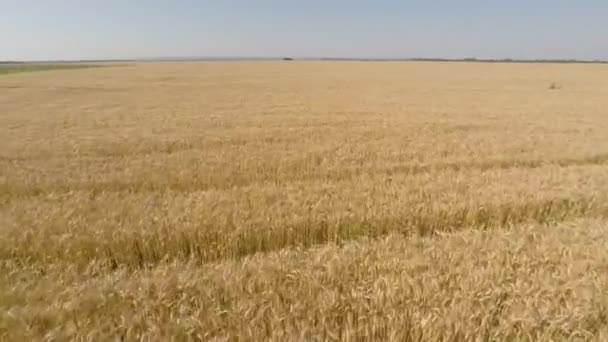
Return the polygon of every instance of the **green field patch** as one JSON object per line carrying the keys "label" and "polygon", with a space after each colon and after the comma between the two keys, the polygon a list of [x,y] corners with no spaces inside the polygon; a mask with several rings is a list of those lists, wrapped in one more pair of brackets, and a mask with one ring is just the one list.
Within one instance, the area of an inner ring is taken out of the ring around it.
{"label": "green field patch", "polygon": [[55,64],[39,63],[5,63],[7,64],[0,63],[0,75],[8,75],[17,73],[36,72],[47,71],[60,70],[64,70],[85,69],[90,68],[109,67],[109,65],[93,64],[62,63]]}

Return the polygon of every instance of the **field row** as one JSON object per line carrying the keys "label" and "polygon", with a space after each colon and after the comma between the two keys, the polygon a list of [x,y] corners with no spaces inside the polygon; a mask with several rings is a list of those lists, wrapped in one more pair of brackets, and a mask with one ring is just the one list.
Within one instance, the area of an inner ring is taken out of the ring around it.
{"label": "field row", "polygon": [[[128,159],[123,162],[100,160],[67,160],[57,164],[49,162],[44,169],[34,168],[31,163],[0,162],[0,167],[6,171],[0,183],[0,199],[14,198],[65,193],[74,191],[109,192],[117,191],[140,192],[166,191],[191,192],[213,190],[228,190],[237,187],[247,187],[266,184],[285,185],[304,181],[325,182],[333,182],[356,181],[363,177],[384,177],[388,180],[397,179],[407,176],[427,173],[442,177],[442,172],[458,172],[476,174],[480,172],[504,169],[546,169],[552,166],[570,166],[601,165],[608,164],[608,154],[599,154],[576,158],[542,159],[488,159],[457,161],[439,161],[435,163],[411,163],[387,162],[331,161],[331,166],[326,153],[322,153],[282,160],[245,160],[230,162],[225,158],[221,163],[205,162],[198,158],[189,160],[179,159],[179,168],[169,161]],[[75,165],[70,169],[70,163]]]}
{"label": "field row", "polygon": [[608,253],[608,225],[606,221],[582,220],[552,226],[524,225],[505,230],[467,230],[432,238],[391,235],[378,241],[361,240],[340,246],[332,244],[307,250],[293,249],[232,261],[202,265],[172,261],[149,270],[130,271],[126,269],[99,273],[93,263],[85,271],[77,271],[65,260],[45,269],[4,262],[0,274],[0,336],[9,340],[82,338],[105,339],[120,336],[128,340],[140,339],[187,338],[303,339],[320,338],[330,340],[358,339],[425,340],[466,340],[477,336],[487,340],[506,339],[538,339],[607,338],[608,308]]}
{"label": "field row", "polygon": [[366,236],[375,237],[395,232],[411,235],[426,235],[470,227],[485,228],[531,222],[558,222],[568,218],[608,216],[608,170],[603,164],[565,167],[551,166],[474,171],[446,171],[413,175],[361,176],[350,180],[333,182],[316,181],[296,182],[283,185],[267,184],[221,190],[199,191],[195,188],[176,191],[160,188],[146,192],[112,191],[111,187],[100,188],[95,191],[71,190],[67,192],[41,194],[35,197],[8,197],[0,209],[5,227],[0,233],[0,255],[4,259],[16,259],[28,263],[43,263],[66,260],[82,266],[94,261],[105,261],[110,265],[129,265],[137,268],[167,260],[195,260],[202,262],[231,258],[293,246],[307,246],[327,242],[338,242]]}

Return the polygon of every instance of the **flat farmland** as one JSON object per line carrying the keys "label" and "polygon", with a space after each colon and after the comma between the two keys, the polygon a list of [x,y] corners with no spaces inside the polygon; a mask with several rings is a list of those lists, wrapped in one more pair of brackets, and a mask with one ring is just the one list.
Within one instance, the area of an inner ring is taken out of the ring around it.
{"label": "flat farmland", "polygon": [[406,62],[217,62],[143,63],[110,67],[0,75],[0,339],[5,340],[265,340],[401,340],[608,339],[608,65]]}

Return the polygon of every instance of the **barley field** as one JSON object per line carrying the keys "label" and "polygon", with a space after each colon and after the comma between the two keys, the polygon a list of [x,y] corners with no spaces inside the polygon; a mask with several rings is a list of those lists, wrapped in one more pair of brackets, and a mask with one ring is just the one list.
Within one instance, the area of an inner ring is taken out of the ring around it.
{"label": "barley field", "polygon": [[385,62],[218,62],[144,63],[111,67],[0,75],[0,341],[119,340],[133,341],[388,340],[608,340],[608,65]]}

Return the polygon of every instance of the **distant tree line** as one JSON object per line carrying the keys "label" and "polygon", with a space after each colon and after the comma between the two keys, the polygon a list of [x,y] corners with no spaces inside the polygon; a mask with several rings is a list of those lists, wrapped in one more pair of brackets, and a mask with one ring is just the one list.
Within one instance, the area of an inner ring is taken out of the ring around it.
{"label": "distant tree line", "polygon": [[[608,60],[590,60],[568,59],[513,59],[509,58],[501,59],[489,59],[467,58],[460,59],[438,58],[332,58],[320,57],[322,58],[301,58],[301,60],[341,61],[410,61],[433,62],[468,62],[491,63],[563,63],[608,64]],[[0,65],[15,64],[50,64],[77,63],[112,62],[119,62],[172,61],[218,61],[274,60],[292,61],[296,59],[291,57],[275,58],[249,58],[245,57],[223,58],[213,57],[215,58],[207,58],[203,57],[197,58],[189,58],[155,58],[135,60],[86,60],[64,61],[66,60],[28,62],[20,61],[0,61]]]}
{"label": "distant tree line", "polygon": [[513,59],[509,58],[501,59],[481,59],[475,58],[453,59],[429,58],[414,58],[408,60],[417,61],[423,61],[456,62],[471,62],[494,63],[599,63],[603,64],[608,63],[608,61],[602,60],[590,60],[568,59]]}
{"label": "distant tree line", "polygon": [[467,58],[459,59],[437,58],[320,58],[320,60],[331,61],[410,61],[433,62],[467,62],[490,63],[585,63],[589,64],[593,63],[600,64],[607,64],[608,61],[602,60],[589,60],[567,59],[512,59],[508,58],[504,59],[489,59]]}

